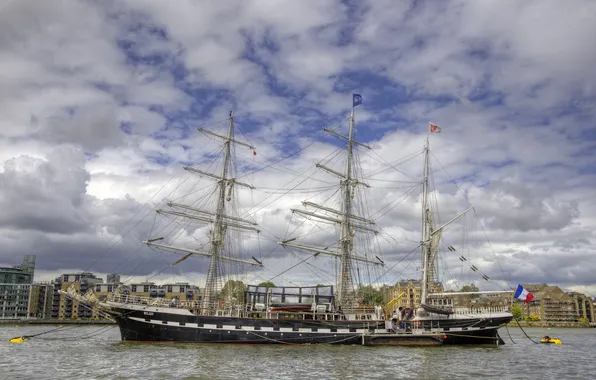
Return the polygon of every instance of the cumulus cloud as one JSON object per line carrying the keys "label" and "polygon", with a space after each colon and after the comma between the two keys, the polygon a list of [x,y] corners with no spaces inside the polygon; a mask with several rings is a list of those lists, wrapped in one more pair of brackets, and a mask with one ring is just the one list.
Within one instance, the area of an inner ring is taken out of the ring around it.
{"label": "cumulus cloud", "polygon": [[[393,268],[380,281],[419,276],[420,204],[423,147],[429,120],[442,126],[442,134],[431,136],[432,204],[438,206],[437,224],[445,223],[473,204],[475,208],[445,230],[440,274],[466,282],[459,258],[445,249],[450,244],[498,283],[549,282],[596,293],[596,282],[591,278],[596,207],[593,197],[596,102],[595,6],[593,2],[472,2],[456,0],[441,2],[335,1],[289,2],[245,1],[217,3],[179,2],[172,4],[131,0],[123,2],[85,2],[73,1],[5,1],[0,4],[0,55],[3,65],[0,81],[1,242],[0,263],[17,264],[16,254],[35,252],[46,279],[65,271],[89,269],[104,273],[117,271],[136,279],[186,277],[199,282],[204,278],[206,260],[194,257],[173,268],[166,269],[180,255],[151,250],[139,242],[150,236],[172,235],[183,246],[197,248],[208,242],[209,229],[203,224],[158,219],[151,210],[173,200],[209,208],[215,184],[181,169],[190,164],[218,174],[222,150],[214,137],[196,131],[199,126],[225,136],[228,112],[234,109],[238,123],[236,138],[255,145],[257,153],[238,145],[234,175],[258,188],[250,191],[233,190],[240,216],[260,223],[260,235],[236,234],[227,244],[245,243],[244,256],[264,259],[267,269],[250,271],[247,280],[266,280],[306,258],[308,254],[279,247],[279,240],[296,237],[319,247],[336,246],[339,232],[333,224],[318,227],[290,212],[306,200],[339,208],[336,198],[339,179],[314,167],[319,162],[339,172],[345,167],[341,141],[321,130],[329,126],[345,134],[352,92],[362,93],[365,103],[356,109],[357,138],[375,148],[372,152],[360,147],[355,154],[361,162],[358,172],[371,187],[359,214],[375,218],[381,232],[375,250]],[[334,260],[320,256],[275,280],[286,283],[312,282],[313,276],[333,282]],[[376,280],[383,272],[363,273]]]}

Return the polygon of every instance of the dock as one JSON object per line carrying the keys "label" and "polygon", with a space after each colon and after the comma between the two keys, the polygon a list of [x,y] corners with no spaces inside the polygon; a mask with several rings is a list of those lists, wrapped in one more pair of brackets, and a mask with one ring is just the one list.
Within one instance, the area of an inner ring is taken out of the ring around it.
{"label": "dock", "polygon": [[390,330],[386,332],[380,332],[371,333],[366,333],[362,335],[362,345],[365,346],[438,346],[443,345],[443,341],[445,337],[443,333],[408,333],[394,332]]}

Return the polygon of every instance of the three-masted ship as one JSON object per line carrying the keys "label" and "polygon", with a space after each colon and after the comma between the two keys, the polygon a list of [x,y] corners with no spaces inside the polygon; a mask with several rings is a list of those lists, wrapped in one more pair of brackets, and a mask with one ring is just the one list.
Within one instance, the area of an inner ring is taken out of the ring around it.
{"label": "three-masted ship", "polygon": [[359,254],[355,241],[358,235],[375,235],[379,231],[374,221],[359,213],[355,205],[359,188],[369,186],[355,171],[355,148],[371,149],[354,138],[354,108],[361,103],[361,96],[354,95],[347,136],[329,128],[325,130],[345,142],[345,168],[341,172],[322,163],[315,165],[326,173],[339,179],[340,207],[332,207],[309,201],[302,202],[304,207],[291,211],[312,221],[320,220],[338,227],[339,235],[333,247],[316,247],[300,243],[299,238],[289,237],[278,243],[287,249],[310,252],[315,256],[326,255],[337,260],[337,277],[334,285],[290,286],[277,287],[249,285],[242,289],[239,297],[221,297],[226,268],[232,264],[235,268],[262,267],[264,262],[256,257],[236,257],[227,249],[230,231],[259,232],[259,227],[255,221],[232,212],[229,206],[237,188],[254,188],[251,184],[245,183],[234,177],[231,169],[234,147],[238,145],[254,150],[251,144],[236,139],[234,116],[230,113],[227,135],[199,129],[223,144],[223,160],[220,173],[213,173],[193,167],[184,167],[190,172],[216,182],[216,200],[212,209],[205,209],[179,202],[167,202],[168,208],[156,210],[159,214],[210,225],[209,242],[200,250],[170,244],[163,238],[150,238],[143,243],[155,248],[181,253],[183,257],[178,262],[194,255],[208,258],[207,276],[200,301],[171,300],[134,296],[121,286],[108,299],[95,304],[114,318],[120,329],[122,341],[153,342],[195,342],[293,344],[360,344],[366,334],[414,334],[435,333],[443,335],[442,342],[449,344],[499,343],[498,328],[513,318],[508,311],[483,311],[452,307],[444,295],[429,293],[429,284],[434,277],[434,264],[442,231],[451,221],[435,230],[428,205],[428,142],[425,148],[425,162],[422,198],[422,270],[420,306],[409,320],[402,322],[404,329],[396,329],[391,320],[393,312],[380,306],[370,306],[362,301],[355,279],[358,275],[355,262],[381,268],[385,264],[377,255]]}

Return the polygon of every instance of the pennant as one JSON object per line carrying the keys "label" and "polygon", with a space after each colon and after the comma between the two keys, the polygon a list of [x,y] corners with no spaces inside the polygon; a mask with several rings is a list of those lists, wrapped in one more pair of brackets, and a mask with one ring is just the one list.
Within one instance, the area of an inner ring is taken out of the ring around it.
{"label": "pennant", "polygon": [[525,302],[527,305],[534,297],[534,295],[530,292],[522,287],[521,284],[519,284],[514,295],[514,298],[518,299]]}
{"label": "pennant", "polygon": [[428,123],[430,124],[430,132],[433,133],[439,133],[441,132],[441,128],[437,125],[432,123]]}
{"label": "pennant", "polygon": [[355,107],[362,104],[362,96],[359,94],[353,94],[353,107]]}

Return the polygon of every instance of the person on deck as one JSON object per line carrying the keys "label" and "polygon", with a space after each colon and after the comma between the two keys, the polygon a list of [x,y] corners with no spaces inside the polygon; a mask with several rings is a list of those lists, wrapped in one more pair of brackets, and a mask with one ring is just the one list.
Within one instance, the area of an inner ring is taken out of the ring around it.
{"label": "person on deck", "polygon": [[401,306],[398,308],[397,315],[399,319],[400,323],[399,325],[400,329],[403,329],[404,327],[404,321],[403,323],[404,317],[404,311],[402,306]]}

